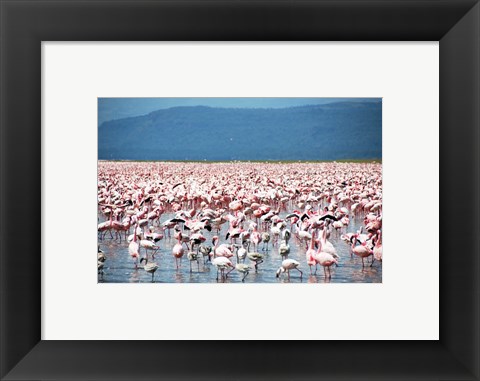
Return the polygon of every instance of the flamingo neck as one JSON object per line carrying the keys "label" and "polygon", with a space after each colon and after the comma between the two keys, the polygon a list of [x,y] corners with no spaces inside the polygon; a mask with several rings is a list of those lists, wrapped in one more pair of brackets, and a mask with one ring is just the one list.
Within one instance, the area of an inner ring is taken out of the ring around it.
{"label": "flamingo neck", "polygon": [[355,248],[357,239],[357,236],[355,235],[354,234],[353,239],[352,245],[351,247],[352,249]]}
{"label": "flamingo neck", "polygon": [[315,235],[315,230],[312,231],[312,236],[310,244],[310,249],[314,249],[315,237],[316,233]]}
{"label": "flamingo neck", "polygon": [[319,246],[317,252],[318,253],[320,253],[322,250],[322,240],[319,240]]}
{"label": "flamingo neck", "polygon": [[138,224],[136,224],[134,228],[134,234],[133,241],[136,242],[137,240],[137,230]]}

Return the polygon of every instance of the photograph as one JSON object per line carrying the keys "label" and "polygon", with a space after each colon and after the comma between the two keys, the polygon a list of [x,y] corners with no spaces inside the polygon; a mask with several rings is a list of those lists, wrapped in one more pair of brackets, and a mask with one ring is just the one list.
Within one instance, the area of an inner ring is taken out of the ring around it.
{"label": "photograph", "polygon": [[98,283],[212,283],[230,284],[263,283],[382,283],[382,221],[382,98],[226,98],[98,98],[97,247]]}

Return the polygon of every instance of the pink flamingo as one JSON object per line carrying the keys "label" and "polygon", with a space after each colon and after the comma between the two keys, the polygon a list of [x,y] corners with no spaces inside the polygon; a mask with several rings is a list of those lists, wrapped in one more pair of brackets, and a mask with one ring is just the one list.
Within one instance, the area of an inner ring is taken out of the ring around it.
{"label": "pink flamingo", "polygon": [[227,244],[222,244],[218,246],[219,241],[219,237],[215,235],[212,239],[212,244],[214,245],[213,250],[213,254],[214,258],[217,257],[223,257],[230,258],[234,255]]}
{"label": "pink flamingo", "polygon": [[[137,261],[138,261],[139,253],[139,245],[137,242],[137,236],[134,232],[133,239],[129,245],[129,253],[134,260],[135,268],[136,269],[138,268]],[[136,231],[137,226],[136,224],[135,229]]]}
{"label": "pink flamingo", "polygon": [[383,258],[382,241],[382,234],[381,230],[378,230],[377,233],[377,240],[374,247],[373,252],[374,258],[379,261],[381,262]]}
{"label": "pink flamingo", "polygon": [[309,264],[311,276],[312,274],[312,266],[316,266],[316,261],[314,257],[316,253],[315,246],[315,231],[313,231],[311,235],[310,245],[309,249],[306,252],[306,256],[307,264]]}
{"label": "pink flamingo", "polygon": [[184,254],[184,249],[182,244],[180,240],[178,240],[178,243],[174,245],[174,246],[172,249],[172,253],[175,259],[177,270],[179,267],[179,265],[178,260],[182,258]]}
{"label": "pink flamingo", "polygon": [[[366,245],[366,243],[356,246],[356,241],[357,243],[356,236],[355,234],[351,248],[352,249],[352,253],[358,256],[362,259],[362,267],[364,267],[364,258],[368,258],[371,255],[373,255],[373,251],[369,249]],[[373,264],[373,259],[372,262],[370,266],[371,268]]]}
{"label": "pink flamingo", "polygon": [[261,240],[261,236],[260,232],[257,231],[256,226],[251,234],[251,238],[250,239],[251,241],[254,245],[254,250],[258,250],[258,244],[259,244]]}
{"label": "pink flamingo", "polygon": [[328,277],[331,278],[331,270],[330,268],[333,264],[338,265],[338,263],[336,259],[330,254],[326,252],[322,251],[322,241],[320,241],[318,250],[314,256],[315,264],[316,268],[315,273],[316,275],[317,268],[317,264],[323,265],[325,278],[327,278],[327,274],[326,270],[328,267]]}

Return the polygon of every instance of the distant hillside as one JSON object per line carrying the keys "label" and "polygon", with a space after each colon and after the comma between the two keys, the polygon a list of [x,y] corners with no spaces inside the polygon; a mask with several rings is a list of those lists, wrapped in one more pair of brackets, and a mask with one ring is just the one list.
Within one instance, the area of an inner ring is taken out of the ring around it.
{"label": "distant hillside", "polygon": [[286,108],[268,109],[238,108],[214,108],[202,106],[176,107],[159,110],[143,116],[120,119],[103,123],[99,126],[98,141],[98,159],[103,160],[203,160],[212,161],[235,160],[328,160],[351,159],[380,159],[382,155],[382,106],[380,102],[339,102],[327,104]]}

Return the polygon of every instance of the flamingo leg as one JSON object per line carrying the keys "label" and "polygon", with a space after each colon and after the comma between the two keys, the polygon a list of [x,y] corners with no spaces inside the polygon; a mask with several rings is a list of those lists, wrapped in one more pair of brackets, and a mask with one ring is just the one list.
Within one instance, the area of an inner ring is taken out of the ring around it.
{"label": "flamingo leg", "polygon": [[303,272],[297,268],[295,268],[296,270],[300,272],[300,277],[303,278]]}

